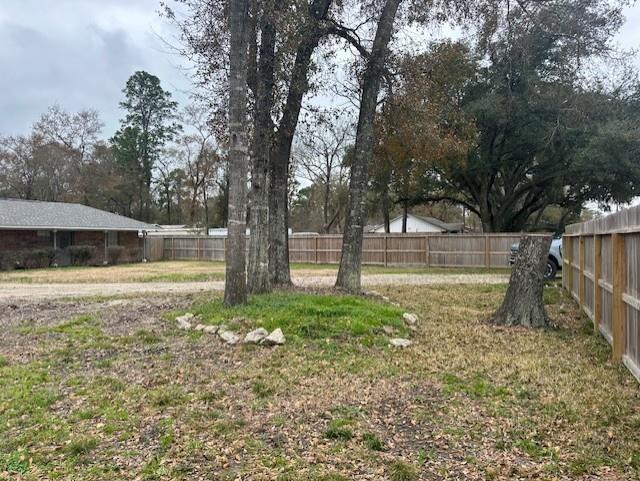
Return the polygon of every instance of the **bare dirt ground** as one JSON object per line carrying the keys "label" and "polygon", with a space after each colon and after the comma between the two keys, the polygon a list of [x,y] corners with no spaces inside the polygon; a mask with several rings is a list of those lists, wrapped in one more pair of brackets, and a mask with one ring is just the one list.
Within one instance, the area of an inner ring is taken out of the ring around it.
{"label": "bare dirt ground", "polygon": [[[133,295],[147,293],[181,294],[224,290],[224,281],[203,281],[201,282],[131,282],[87,283],[5,283],[0,285],[0,300],[8,301],[22,299],[40,300],[45,299],[80,297]],[[443,284],[498,284],[508,282],[508,276],[499,274],[372,274],[363,276],[362,280],[363,286],[368,287],[387,285],[414,285],[412,286]],[[335,274],[323,275],[314,275],[312,271],[293,275],[294,284],[301,287],[329,287],[335,284]]]}

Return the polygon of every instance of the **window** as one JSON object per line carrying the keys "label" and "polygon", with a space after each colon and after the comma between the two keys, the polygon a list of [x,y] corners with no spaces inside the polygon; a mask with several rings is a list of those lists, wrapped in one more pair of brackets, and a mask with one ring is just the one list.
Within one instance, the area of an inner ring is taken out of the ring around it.
{"label": "window", "polygon": [[118,244],[118,232],[116,231],[109,231],[107,234],[107,245],[110,246],[117,246]]}
{"label": "window", "polygon": [[51,232],[47,230],[38,230],[37,232],[37,236],[38,238],[49,239],[50,237]]}

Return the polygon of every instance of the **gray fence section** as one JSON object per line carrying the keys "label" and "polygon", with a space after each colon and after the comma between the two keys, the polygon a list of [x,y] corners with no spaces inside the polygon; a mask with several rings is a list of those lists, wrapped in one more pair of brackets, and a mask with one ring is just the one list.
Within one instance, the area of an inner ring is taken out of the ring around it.
{"label": "gray fence section", "polygon": [[587,222],[568,226],[563,237],[564,268],[563,285],[577,301],[583,310],[593,321],[595,331],[600,333],[612,345],[613,359],[624,363],[639,381],[640,379],[640,238],[640,207],[634,207],[611,215]]}

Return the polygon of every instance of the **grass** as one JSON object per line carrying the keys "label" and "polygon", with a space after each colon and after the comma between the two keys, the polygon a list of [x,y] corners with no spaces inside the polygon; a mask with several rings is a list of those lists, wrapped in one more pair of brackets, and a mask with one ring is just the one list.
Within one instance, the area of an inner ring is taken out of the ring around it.
{"label": "grass", "polygon": [[[365,298],[288,292],[253,297],[246,307],[226,311],[219,302],[195,298],[195,307],[207,322],[231,324],[243,332],[258,325],[282,327],[289,341],[282,347],[225,346],[213,335],[190,336],[158,313],[156,322],[137,325],[128,305],[122,306],[122,319],[104,319],[100,302],[84,307],[91,312],[48,323],[39,318],[4,326],[0,355],[0,480],[71,479],[81,481],[216,479],[335,481],[358,478],[409,481],[420,479],[519,480],[602,479],[621,481],[640,479],[640,386],[624,368],[610,361],[610,346],[592,334],[589,324],[566,294],[553,285],[545,289],[546,306],[557,327],[545,330],[499,328],[484,322],[503,299],[505,285],[394,286],[377,290],[405,306],[401,309]],[[388,348],[379,327],[389,324],[403,330],[399,315],[407,309],[420,317],[416,332],[402,331],[415,342],[408,350]]]}
{"label": "grass", "polygon": [[[116,266],[73,266],[53,268],[0,272],[0,282],[23,283],[104,283],[127,282],[199,282],[224,280],[225,263],[208,261],[162,261],[149,263],[124,264]],[[494,268],[465,268],[370,266],[363,266],[364,274],[506,274],[509,270]],[[337,265],[329,264],[292,264],[292,275],[334,276],[337,272]]]}
{"label": "grass", "polygon": [[278,292],[273,294],[252,296],[247,305],[233,308],[224,308],[220,299],[200,306],[193,312],[202,318],[205,324],[224,325],[232,329],[245,331],[259,327],[263,327],[269,331],[279,327],[288,339],[294,342],[309,340],[343,339],[353,337],[362,338],[362,342],[370,343],[378,339],[384,325],[395,327],[400,334],[406,334],[406,329],[401,317],[404,311],[398,307],[356,296],[304,294],[300,293]]}

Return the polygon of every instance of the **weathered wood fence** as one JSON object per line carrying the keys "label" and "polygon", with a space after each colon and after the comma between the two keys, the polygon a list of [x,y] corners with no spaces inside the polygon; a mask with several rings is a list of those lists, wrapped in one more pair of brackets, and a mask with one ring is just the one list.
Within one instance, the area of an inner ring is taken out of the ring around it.
{"label": "weathered wood fence", "polygon": [[[507,267],[511,245],[519,241],[521,235],[517,233],[495,234],[385,234],[365,235],[363,243],[363,263],[371,265],[392,266],[482,267]],[[171,259],[180,260],[201,260],[224,261],[225,255],[225,237],[207,236],[176,236],[160,238],[148,238],[147,251],[149,260]],[[289,240],[290,262],[321,264],[339,264],[342,244],[342,235],[310,235],[308,236],[291,236]]]}
{"label": "weathered wood fence", "polygon": [[595,331],[601,333],[612,346],[614,360],[623,362],[639,381],[640,379],[640,282],[639,276],[640,266],[640,205],[599,219],[568,226],[563,237],[563,260],[564,264],[563,285],[577,301],[586,314],[592,319]]}

